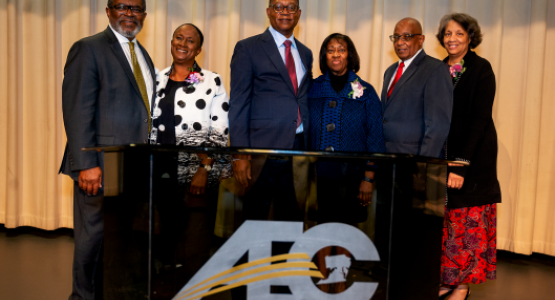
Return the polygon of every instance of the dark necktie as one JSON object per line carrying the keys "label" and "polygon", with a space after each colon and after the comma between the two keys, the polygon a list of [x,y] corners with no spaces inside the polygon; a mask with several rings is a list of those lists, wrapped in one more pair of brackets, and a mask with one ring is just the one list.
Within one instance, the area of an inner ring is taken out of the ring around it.
{"label": "dark necktie", "polygon": [[[285,51],[286,67],[288,71],[288,73],[292,82],[295,93],[295,95],[297,95],[298,89],[298,84],[296,71],[295,62],[293,56],[291,52],[291,47],[292,43],[289,39],[284,42],[285,47]],[[299,107],[298,106],[297,127],[301,126],[302,120]]]}
{"label": "dark necktie", "polygon": [[396,75],[394,79],[393,83],[392,83],[388,93],[388,98],[389,98],[396,84],[402,75],[403,73],[403,69],[405,65],[404,62],[401,62],[399,65]]}

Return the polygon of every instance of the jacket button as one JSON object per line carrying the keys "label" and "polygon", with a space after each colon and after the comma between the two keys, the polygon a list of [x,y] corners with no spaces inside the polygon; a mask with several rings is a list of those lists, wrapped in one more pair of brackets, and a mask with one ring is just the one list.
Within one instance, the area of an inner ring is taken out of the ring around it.
{"label": "jacket button", "polygon": [[148,119],[144,119],[144,122],[147,123],[148,123]]}
{"label": "jacket button", "polygon": [[335,149],[331,146],[330,146],[326,148],[325,147],[325,151],[333,152],[334,150]]}
{"label": "jacket button", "polygon": [[337,101],[330,101],[328,105],[330,108],[335,108],[337,105]]}
{"label": "jacket button", "polygon": [[387,122],[384,118],[383,121],[384,124],[387,123]]}
{"label": "jacket button", "polygon": [[143,143],[146,144],[147,144],[147,140],[144,140]]}
{"label": "jacket button", "polygon": [[336,128],[335,124],[331,123],[327,125],[326,128],[328,132],[331,132],[335,130]]}

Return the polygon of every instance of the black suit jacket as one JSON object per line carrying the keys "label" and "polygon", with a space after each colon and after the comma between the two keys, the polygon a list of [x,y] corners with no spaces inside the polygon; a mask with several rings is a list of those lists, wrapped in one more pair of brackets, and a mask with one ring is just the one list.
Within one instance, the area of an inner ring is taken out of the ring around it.
{"label": "black suit jacket", "polygon": [[[149,133],[148,122],[149,116],[131,68],[123,50],[112,30],[108,27],[105,31],[78,41],[70,49],[65,66],[62,93],[63,118],[67,137],[67,143],[60,171],[71,176],[74,180],[78,179],[79,171],[99,166],[103,168],[103,154],[93,151],[80,151],[84,147],[107,146],[147,142]],[[155,75],[154,66],[146,50],[139,45],[147,63],[155,84]]]}
{"label": "black suit jacket", "polygon": [[229,118],[230,128],[230,142],[233,147],[292,149],[295,138],[297,123],[297,107],[300,108],[306,145],[308,145],[309,121],[309,115],[307,95],[312,75],[313,56],[311,51],[299,41],[295,40],[301,59],[306,71],[296,96],[289,75],[272,35],[268,29],[262,34],[237,42],[231,62],[231,81]]}
{"label": "black suit jacket", "polygon": [[454,103],[453,116],[447,144],[448,159],[471,162],[469,167],[449,167],[449,171],[460,175],[464,177],[463,187],[459,190],[453,189],[448,189],[448,207],[455,208],[484,205],[501,202],[501,193],[497,175],[497,159],[498,147],[496,130],[492,117],[492,109],[496,91],[496,82],[492,67],[489,62],[472,51],[468,51],[464,58],[465,71],[461,76],[454,90]]}
{"label": "black suit jacket", "polygon": [[440,156],[449,131],[452,112],[453,98],[452,82],[447,65],[439,60],[428,56],[423,49],[414,59],[396,84],[388,100],[387,96],[389,84],[399,64],[395,63],[386,70],[381,97],[383,118],[383,131],[386,142],[386,153],[400,153],[436,157]]}

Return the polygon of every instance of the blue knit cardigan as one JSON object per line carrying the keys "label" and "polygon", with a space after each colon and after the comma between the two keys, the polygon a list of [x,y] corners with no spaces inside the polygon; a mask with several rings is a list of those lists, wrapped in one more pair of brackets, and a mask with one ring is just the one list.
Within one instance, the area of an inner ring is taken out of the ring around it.
{"label": "blue knit cardigan", "polygon": [[[349,71],[348,82],[341,92],[337,93],[332,87],[328,73],[322,75],[313,81],[308,95],[310,114],[311,149],[319,151],[330,151],[353,152],[384,153],[385,149],[382,124],[381,104],[375,89],[368,83],[362,80],[353,71]],[[362,97],[353,100],[349,95],[352,91],[351,82],[358,80],[365,89]]]}

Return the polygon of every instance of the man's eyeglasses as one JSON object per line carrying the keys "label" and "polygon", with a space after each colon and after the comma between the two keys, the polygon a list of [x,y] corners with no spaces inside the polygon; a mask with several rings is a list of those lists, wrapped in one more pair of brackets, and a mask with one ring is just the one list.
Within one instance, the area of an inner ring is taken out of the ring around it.
{"label": "man's eyeglasses", "polygon": [[284,12],[286,8],[288,12],[289,13],[293,14],[297,12],[299,8],[299,6],[292,4],[287,5],[283,5],[280,3],[276,3],[276,4],[269,6],[274,8],[272,9],[277,13],[284,13]]}
{"label": "man's eyeglasses", "polygon": [[145,13],[145,9],[142,9],[144,8],[138,6],[120,5],[113,5],[115,6],[111,6],[110,8],[121,14],[126,14],[129,10],[135,15],[142,15]]}
{"label": "man's eyeglasses", "polygon": [[396,42],[400,39],[403,41],[407,42],[411,41],[413,37],[419,35],[423,35],[421,34],[406,34],[402,35],[393,35],[389,36],[389,37],[392,42]]}

